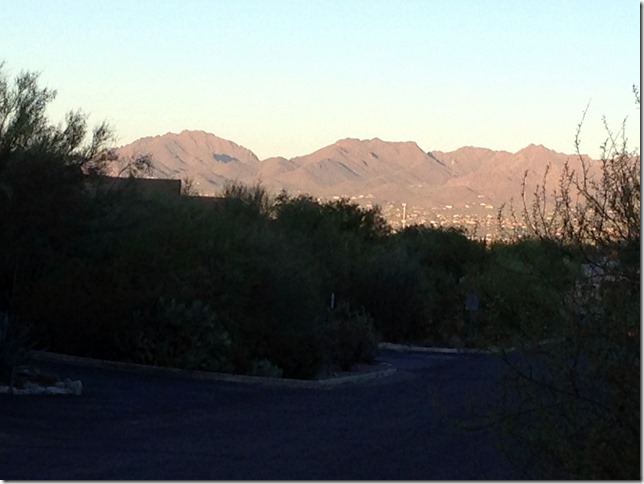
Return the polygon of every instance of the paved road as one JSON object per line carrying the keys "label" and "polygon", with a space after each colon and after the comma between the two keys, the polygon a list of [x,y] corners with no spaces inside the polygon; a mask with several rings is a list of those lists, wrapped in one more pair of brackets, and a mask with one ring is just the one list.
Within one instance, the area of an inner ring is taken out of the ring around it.
{"label": "paved road", "polygon": [[145,375],[130,372],[39,362],[37,367],[56,372],[59,376],[83,380],[83,396],[20,396],[0,395],[0,479],[176,479],[225,480],[242,479],[396,479],[518,479],[525,477],[509,465],[500,449],[501,435],[497,429],[465,430],[460,423],[474,409],[485,410],[498,398],[502,363],[488,355],[444,355],[382,351],[379,359],[397,366],[398,372],[382,379],[324,389],[270,387],[240,383],[201,381],[173,376]]}

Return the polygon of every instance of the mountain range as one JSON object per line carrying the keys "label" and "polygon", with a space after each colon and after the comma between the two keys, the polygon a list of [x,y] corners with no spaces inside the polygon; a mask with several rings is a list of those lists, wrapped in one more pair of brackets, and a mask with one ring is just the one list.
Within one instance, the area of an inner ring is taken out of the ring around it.
{"label": "mountain range", "polygon": [[[249,149],[205,131],[186,131],[142,138],[118,149],[120,155],[127,158],[147,153],[153,161],[152,178],[191,178],[194,186],[202,195],[218,195],[227,182],[236,181],[248,184],[260,183],[270,191],[277,192],[283,189],[292,195],[307,194],[321,198],[346,197],[373,205],[400,204],[423,207],[430,211],[446,207],[497,207],[513,199],[519,200],[524,175],[527,171],[527,193],[533,193],[537,183],[541,183],[548,165],[547,187],[556,187],[566,160],[577,170],[580,166],[579,156],[556,152],[541,145],[532,144],[514,153],[469,146],[452,151],[424,151],[413,141],[398,142],[384,141],[378,138],[367,140],[346,138],[308,154],[292,158],[276,157],[261,160]],[[591,164],[596,164],[585,155],[584,159]]]}

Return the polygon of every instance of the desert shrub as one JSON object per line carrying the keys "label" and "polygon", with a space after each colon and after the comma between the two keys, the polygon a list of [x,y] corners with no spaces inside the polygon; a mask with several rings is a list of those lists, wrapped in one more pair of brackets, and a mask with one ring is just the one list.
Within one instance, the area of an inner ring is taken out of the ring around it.
{"label": "desert shrub", "polygon": [[222,191],[223,203],[228,211],[232,211],[254,220],[260,218],[269,216],[273,213],[274,199],[260,183],[253,185],[247,185],[237,182],[227,182]]}
{"label": "desert shrub", "polygon": [[440,229],[418,226],[412,226],[387,238],[386,243],[373,247],[360,257],[358,293],[357,299],[374,318],[376,326],[386,340],[436,344],[452,344],[456,339],[465,340],[468,329],[464,320],[464,305],[467,288],[464,280],[476,273],[485,265],[488,256],[484,247],[477,242],[470,241],[461,231]]}
{"label": "desert shrub", "polygon": [[486,258],[485,246],[477,241],[470,240],[462,230],[457,228],[441,228],[422,226],[409,226],[397,235],[410,252],[418,254],[421,264],[427,267],[433,267],[451,275],[458,280],[466,274],[472,273]]}
{"label": "desert shrub", "polygon": [[[256,361],[266,358],[283,368],[286,374],[299,372],[314,373],[303,369],[312,363],[309,355],[296,349],[295,339],[312,332],[322,304],[316,274],[310,269],[313,265],[308,253],[293,246],[285,235],[266,217],[260,217],[240,211],[236,205],[207,203],[201,200],[182,198],[151,200],[133,204],[136,210],[126,211],[114,219],[112,210],[102,211],[103,220],[92,235],[91,244],[101,249],[84,256],[96,262],[106,281],[110,281],[110,303],[120,311],[119,321],[127,322],[138,309],[151,307],[159,297],[170,295],[181,301],[200,300],[217,310],[218,319],[233,339],[230,355],[233,372],[246,373]],[[116,357],[127,359],[131,341],[139,337],[124,324],[111,348]],[[86,285],[95,302],[101,293],[92,291],[98,281],[93,277]],[[104,321],[115,318],[115,309],[109,309],[95,317]],[[113,199],[111,207],[123,207],[120,201]],[[106,326],[93,321],[94,328]],[[70,294],[79,294],[77,286]]]}
{"label": "desert shrub", "polygon": [[216,307],[223,323],[234,341],[232,358],[236,372],[247,373],[256,360],[267,359],[284,370],[284,376],[315,373],[316,369],[308,367],[318,365],[314,358],[316,350],[299,350],[298,344],[310,345],[309,339],[313,337],[316,322],[323,307],[323,298],[315,261],[305,247],[296,243],[269,218],[254,219],[224,205],[213,212],[208,222],[207,233],[202,240],[200,264],[195,274],[204,274],[201,283],[194,281],[206,294],[207,300]]}
{"label": "desert shrub", "polygon": [[349,304],[345,302],[334,309],[329,311],[327,319],[323,327],[322,337],[325,361],[328,366],[337,366],[344,371],[352,369],[357,363],[369,363],[373,362],[377,348],[378,342],[372,319],[363,307],[357,310],[351,308]]}
{"label": "desert shrub", "polygon": [[491,246],[489,263],[484,270],[476,276],[476,284],[481,300],[481,327],[488,344],[497,345],[536,344],[543,340],[560,336],[564,316],[561,310],[562,305],[572,290],[579,272],[578,257],[571,252],[559,252],[547,244],[533,240],[524,240],[511,243],[496,243]]}
{"label": "desert shrub", "polygon": [[[19,315],[33,304],[31,292],[33,282],[47,271],[71,255],[89,221],[89,215],[79,180],[80,174],[73,168],[64,165],[64,160],[45,154],[11,155],[5,166],[0,169],[0,183],[7,183],[10,195],[4,198],[0,192],[0,246],[0,307]],[[19,319],[26,322],[26,318]]]}
{"label": "desert shrub", "polygon": [[283,375],[283,370],[269,360],[265,358],[259,360],[254,360],[251,364],[249,370],[247,374],[252,376],[256,376],[276,378],[281,378]]}
{"label": "desert shrub", "polygon": [[[182,249],[189,245],[157,244],[161,238],[157,223],[168,223],[168,233],[181,222],[188,226],[186,214],[176,209],[172,211],[168,202],[156,201],[144,201],[132,196],[88,200],[92,213],[91,221],[66,254],[60,254],[29,281],[30,290],[25,293],[23,316],[32,323],[39,336],[40,344],[54,351],[111,359],[123,356],[123,346],[129,336],[130,320],[135,311],[151,307],[158,298],[181,286]],[[175,222],[170,222],[174,213]]]}
{"label": "desert shrub", "polygon": [[22,310],[22,315],[30,321],[39,340],[39,347],[53,351],[84,356],[107,357],[114,344],[114,338],[121,328],[115,313],[115,299],[109,295],[112,288],[107,272],[97,267],[92,267],[80,260],[61,260],[58,266],[49,268],[33,282],[29,301],[39,301]]}
{"label": "desert shrub", "polygon": [[352,303],[362,305],[374,319],[374,323],[385,339],[398,341],[417,338],[423,333],[426,320],[424,310],[426,306],[422,277],[417,258],[409,253],[390,232],[377,209],[366,209],[345,200],[329,202],[318,202],[306,196],[291,198],[284,194],[278,198],[276,208],[276,220],[295,242],[311,253],[326,297],[333,293],[338,303]]}
{"label": "desert shrub", "polygon": [[329,202],[318,202],[307,196],[290,197],[283,192],[277,199],[275,208],[276,222],[283,231],[288,234],[290,242],[311,255],[314,270],[318,274],[325,296],[335,292],[341,298],[351,299],[353,289],[357,283],[355,277],[367,252],[386,238],[387,230],[379,210],[362,208],[345,200]]}
{"label": "desert shrub", "polygon": [[276,217],[287,227],[305,232],[311,232],[317,230],[320,225],[327,224],[342,232],[350,232],[365,240],[375,240],[386,236],[391,232],[386,220],[382,217],[380,207],[366,208],[361,206],[346,199],[327,201],[317,201],[307,195],[301,195],[294,197],[289,196],[287,192],[283,191],[276,197],[274,207]]}
{"label": "desert shrub", "polygon": [[[520,319],[520,331],[523,335],[556,337],[550,344],[528,345],[514,359],[506,358],[514,377],[508,389],[520,404],[502,408],[501,412],[511,434],[534,452],[528,463],[533,472],[543,478],[610,479],[639,479],[641,474],[640,435],[640,228],[640,184],[641,168],[639,152],[628,149],[625,137],[620,140],[606,125],[607,133],[602,159],[592,171],[589,162],[579,155],[581,170],[577,173],[566,166],[558,185],[548,199],[546,186],[538,187],[532,198],[526,197],[522,216],[535,246],[540,249],[543,256],[534,261],[522,260],[524,271],[535,275],[528,280],[536,281],[539,292],[551,295],[537,307],[540,315],[555,315],[557,324],[543,333],[544,318],[533,317]],[[558,270],[571,255],[572,269]],[[577,278],[569,285],[569,273]]]}
{"label": "desert shrub", "polygon": [[352,290],[353,300],[364,307],[374,320],[375,327],[386,341],[404,342],[419,341],[425,337],[429,322],[429,305],[433,296],[429,293],[423,271],[417,256],[409,253],[403,245],[397,244],[395,240],[387,244],[373,249],[362,256],[360,265],[357,270],[356,283]]}
{"label": "desert shrub", "polygon": [[[161,297],[174,297],[178,301],[200,301],[217,309],[218,320],[232,338],[230,351],[231,371],[246,373],[256,361],[266,358],[283,368],[285,375],[310,375],[316,373],[321,357],[312,339],[323,304],[317,276],[310,254],[290,244],[289,238],[265,217],[254,218],[229,205],[220,206],[186,198],[137,199],[135,195],[108,197],[104,203],[96,203],[93,229],[86,233],[74,256],[61,260],[33,281],[31,294],[41,302],[30,307],[29,318],[37,322],[44,344],[52,350],[111,359],[134,359],[140,321],[133,319],[133,314],[142,312],[150,322],[150,310]],[[302,350],[298,347],[300,341],[310,349]],[[146,340],[155,341],[147,331]]]}
{"label": "desert shrub", "polygon": [[386,236],[390,233],[390,228],[386,221],[382,216],[379,207],[367,208],[362,207],[356,203],[351,202],[347,199],[335,200],[322,204],[322,212],[327,220],[341,231],[348,232],[353,234],[363,241],[372,241],[380,239]]}
{"label": "desert shrub", "polygon": [[231,340],[229,335],[218,322],[215,314],[209,306],[201,301],[195,300],[188,304],[178,302],[174,299],[168,300],[160,298],[152,311],[146,315],[139,313],[137,318],[141,327],[133,354],[135,361],[147,364],[197,370],[230,371],[230,356]]}

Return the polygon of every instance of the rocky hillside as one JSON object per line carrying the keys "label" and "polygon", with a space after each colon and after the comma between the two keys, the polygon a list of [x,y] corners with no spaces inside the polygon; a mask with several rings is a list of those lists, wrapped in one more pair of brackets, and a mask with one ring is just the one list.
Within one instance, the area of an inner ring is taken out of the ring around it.
{"label": "rocky hillside", "polygon": [[154,161],[153,178],[192,178],[197,186],[204,192],[214,192],[219,190],[227,180],[251,180],[256,177],[260,163],[256,155],[249,150],[232,142],[202,131],[189,131],[185,130],[178,134],[168,133],[164,135],[142,138],[117,150],[124,157],[135,157],[141,154],[149,154]]}
{"label": "rocky hillside", "polygon": [[574,168],[579,168],[579,157],[553,151],[541,145],[530,145],[515,153],[467,146],[450,152],[437,151],[425,152],[414,142],[390,142],[379,139],[363,140],[347,138],[308,154],[288,159],[279,156],[260,161],[253,152],[233,142],[202,131],[185,131],[143,138],[119,149],[123,156],[149,154],[154,161],[153,178],[192,178],[198,191],[205,195],[217,195],[228,180],[251,184],[260,183],[273,191],[285,189],[292,194],[306,193],[325,198],[344,196],[380,205],[405,203],[435,210],[444,206],[496,207],[512,199],[519,200],[524,173],[528,173],[527,190],[532,193],[536,184],[542,182],[545,171],[549,165],[548,186],[555,187],[567,159]]}

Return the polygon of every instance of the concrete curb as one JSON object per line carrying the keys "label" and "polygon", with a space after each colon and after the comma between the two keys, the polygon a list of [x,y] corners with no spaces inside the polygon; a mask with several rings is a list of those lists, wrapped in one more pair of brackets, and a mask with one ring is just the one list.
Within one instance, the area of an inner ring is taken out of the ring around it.
{"label": "concrete curb", "polygon": [[432,353],[455,354],[484,354],[497,355],[510,353],[521,350],[529,350],[552,344],[563,343],[565,340],[561,338],[549,339],[533,344],[527,345],[523,347],[514,347],[504,348],[493,346],[486,349],[464,348],[448,348],[428,347],[390,343],[387,342],[379,343],[378,349],[383,350],[388,350],[402,352],[417,352]]}
{"label": "concrete curb", "polygon": [[379,369],[366,372],[315,380],[307,380],[267,377],[251,376],[192,370],[187,370],[130,363],[94,359],[40,351],[34,351],[29,355],[33,360],[47,362],[69,363],[82,366],[98,368],[115,369],[147,374],[173,376],[201,380],[220,381],[240,383],[249,383],[270,386],[278,386],[296,388],[328,388],[344,384],[362,382],[385,377],[391,375],[396,372],[396,368],[385,362],[378,363]]}
{"label": "concrete curb", "polygon": [[[490,349],[455,348],[442,348],[407,345],[384,342],[378,344],[378,349],[385,350],[389,350],[401,352],[417,352],[432,353],[455,354],[489,354],[499,352],[500,350],[494,348]],[[511,350],[505,350],[510,352]]]}

